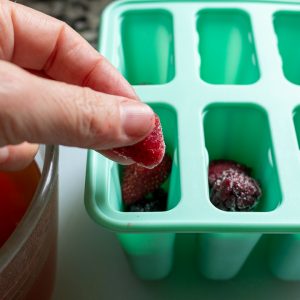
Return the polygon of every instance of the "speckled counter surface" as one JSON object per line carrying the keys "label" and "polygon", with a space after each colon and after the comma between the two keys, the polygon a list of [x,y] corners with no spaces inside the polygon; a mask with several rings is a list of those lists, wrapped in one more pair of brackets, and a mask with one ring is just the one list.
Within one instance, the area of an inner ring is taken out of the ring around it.
{"label": "speckled counter surface", "polygon": [[20,0],[19,3],[30,7],[57,18],[64,21],[72,27],[84,37],[92,46],[96,48],[97,44],[98,33],[99,23],[99,17],[103,9],[111,0],[63,0],[59,1],[45,0]]}

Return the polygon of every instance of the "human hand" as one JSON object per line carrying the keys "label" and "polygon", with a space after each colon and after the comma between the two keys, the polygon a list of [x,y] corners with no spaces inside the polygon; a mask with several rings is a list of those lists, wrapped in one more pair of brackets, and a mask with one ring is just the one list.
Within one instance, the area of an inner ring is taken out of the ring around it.
{"label": "human hand", "polygon": [[21,169],[31,162],[38,149],[38,144],[59,144],[94,149],[112,159],[124,164],[129,164],[133,161],[122,159],[113,154],[109,149],[135,144],[147,136],[154,127],[154,114],[150,107],[139,101],[137,96],[129,84],[108,61],[95,50],[78,34],[64,23],[60,21],[24,6],[5,0],[0,0],[0,170],[12,170]]}

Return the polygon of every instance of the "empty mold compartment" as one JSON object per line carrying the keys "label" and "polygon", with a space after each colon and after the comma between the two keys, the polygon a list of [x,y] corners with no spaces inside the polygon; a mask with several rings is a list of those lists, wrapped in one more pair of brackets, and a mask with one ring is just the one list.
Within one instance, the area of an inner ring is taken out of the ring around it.
{"label": "empty mold compartment", "polygon": [[257,81],[260,77],[250,19],[247,13],[241,10],[235,9],[204,9],[198,14],[197,29],[199,36],[200,70],[200,77],[205,81],[212,84],[235,84],[242,85],[251,84]]}
{"label": "empty mold compartment", "polygon": [[168,12],[164,10],[135,10],[126,12],[121,17],[121,43],[120,66],[121,71],[130,83],[134,85],[144,85],[163,84],[172,80],[175,74],[174,59],[174,48],[173,25],[172,15]]}
{"label": "empty mold compartment", "polygon": [[291,82],[298,85],[300,84],[300,75],[299,71],[300,65],[300,12],[293,12],[283,11],[274,14],[274,26],[278,41],[278,46],[282,61],[283,72],[286,78]]}
{"label": "empty mold compartment", "polygon": [[[208,152],[209,160],[222,159],[226,159],[233,160],[246,165],[252,169],[252,176],[257,179],[261,186],[263,195],[256,209],[257,212],[262,211],[270,211],[275,209],[281,201],[281,193],[276,168],[274,164],[271,137],[267,116],[263,109],[255,105],[249,104],[215,104],[207,107],[204,113],[204,124],[205,144]],[[248,256],[261,236],[261,233],[209,233],[198,235],[198,264],[200,272],[205,276],[212,279],[229,279],[236,275],[244,264]],[[222,213],[234,213],[244,214],[246,222],[248,212],[224,212]]]}
{"label": "empty mold compartment", "polygon": [[[173,257],[175,237],[175,233],[119,233],[117,235],[123,249],[127,255],[131,267],[139,278],[149,280],[155,280],[163,278],[168,275],[171,270],[173,263]],[[167,153],[171,156],[173,161],[171,174],[168,180],[162,186],[168,194],[167,210],[174,208],[179,202],[181,197],[180,178],[178,161],[177,120],[176,113],[171,107],[163,104],[156,104],[151,106],[155,112],[159,115],[161,122],[166,145]],[[123,212],[127,214],[139,215],[141,219],[144,214],[156,214],[156,212]],[[120,202],[114,204],[119,210],[122,206]],[[111,182],[116,188],[120,185],[114,181]],[[119,172],[120,176],[123,173]],[[111,189],[115,188],[112,185]]]}

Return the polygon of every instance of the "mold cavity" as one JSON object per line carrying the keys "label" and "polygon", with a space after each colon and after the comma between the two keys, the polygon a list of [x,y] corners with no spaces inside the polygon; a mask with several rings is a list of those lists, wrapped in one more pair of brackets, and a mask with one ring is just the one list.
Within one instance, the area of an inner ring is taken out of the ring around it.
{"label": "mold cavity", "polygon": [[259,78],[259,69],[256,56],[254,41],[252,33],[250,18],[246,13],[240,10],[232,9],[207,9],[202,11],[198,14],[197,29],[199,36],[199,51],[201,59],[200,71],[200,75],[203,80],[212,84],[237,84],[242,85],[255,83]]}
{"label": "mold cavity", "polygon": [[141,10],[139,11],[130,11],[123,14],[121,25],[121,57],[124,61],[120,61],[121,71],[131,84],[138,85],[163,84],[172,80],[175,74],[174,61],[174,49],[173,26],[173,22],[171,14],[163,10]]}
{"label": "mold cavity", "polygon": [[[167,154],[171,156],[172,160],[172,166],[171,173],[167,180],[163,183],[161,187],[167,194],[167,205],[166,210],[169,210],[175,207],[179,202],[181,198],[180,169],[179,165],[178,144],[177,115],[174,109],[168,105],[162,104],[149,104],[152,108],[159,116],[162,124],[163,132],[166,144],[166,150]],[[111,205],[113,209],[121,211],[126,210],[122,202],[121,189],[121,185],[124,167],[123,167],[114,163],[111,169],[110,192],[109,199]]]}
{"label": "mold cavity", "polygon": [[273,149],[268,118],[264,110],[258,106],[249,104],[215,104],[207,107],[204,113],[204,125],[205,143],[209,156],[209,160],[224,159],[232,160],[246,165],[252,169],[251,176],[259,182],[262,190],[262,196],[258,205],[254,211],[272,211],[280,204],[282,197]]}
{"label": "mold cavity", "polygon": [[300,12],[279,12],[274,15],[274,26],[278,41],[278,46],[282,61],[283,72],[286,78],[291,82],[295,84],[300,84],[300,75],[299,71],[300,65]]}

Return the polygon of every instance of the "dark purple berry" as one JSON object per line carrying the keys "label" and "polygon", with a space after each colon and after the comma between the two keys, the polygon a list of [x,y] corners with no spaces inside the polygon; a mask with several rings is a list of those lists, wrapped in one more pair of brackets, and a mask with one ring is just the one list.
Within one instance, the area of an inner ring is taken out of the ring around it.
{"label": "dark purple berry", "polygon": [[243,172],[236,170],[230,169],[222,172],[221,176],[217,178],[212,187],[210,193],[210,198],[212,203],[218,208],[225,211],[250,211],[257,205],[262,193],[260,187],[256,181],[252,178]]}
{"label": "dark purple berry", "polygon": [[157,188],[156,190],[146,196],[145,196],[138,201],[132,204],[126,206],[126,211],[129,212],[149,212],[160,211],[164,211],[166,210],[167,202],[167,192],[166,192],[161,188]]}
{"label": "dark purple berry", "polygon": [[209,183],[209,187],[211,188],[217,179],[222,175],[223,171],[232,170],[243,172],[248,175],[250,175],[251,170],[247,166],[243,165],[231,160],[214,160],[210,162],[209,169],[209,173],[208,177]]}

